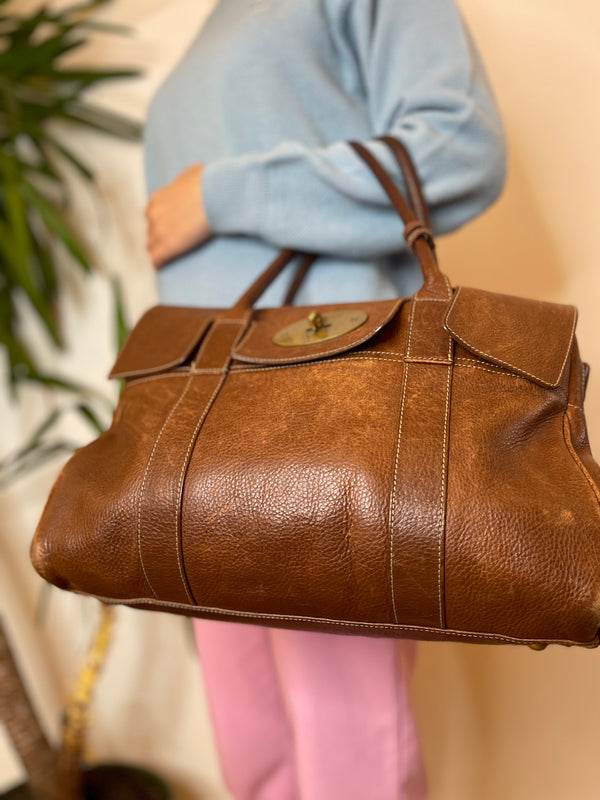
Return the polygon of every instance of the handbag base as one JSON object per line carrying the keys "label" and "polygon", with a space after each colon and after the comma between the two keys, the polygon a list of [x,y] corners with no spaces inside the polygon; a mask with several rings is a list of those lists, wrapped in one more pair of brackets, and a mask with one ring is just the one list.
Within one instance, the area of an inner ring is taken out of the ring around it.
{"label": "handbag base", "polygon": [[278,614],[263,614],[216,608],[189,605],[189,604],[139,598],[118,600],[76,591],[76,594],[93,597],[103,603],[111,605],[122,605],[141,610],[160,611],[194,617],[232,622],[241,622],[273,627],[319,632],[361,635],[394,638],[404,638],[428,641],[448,641],[476,643],[526,645],[535,650],[541,650],[551,643],[568,647],[574,646],[595,649],[600,645],[600,636],[586,642],[563,639],[527,639],[485,632],[475,632],[443,628],[426,627],[392,624],[363,622]]}

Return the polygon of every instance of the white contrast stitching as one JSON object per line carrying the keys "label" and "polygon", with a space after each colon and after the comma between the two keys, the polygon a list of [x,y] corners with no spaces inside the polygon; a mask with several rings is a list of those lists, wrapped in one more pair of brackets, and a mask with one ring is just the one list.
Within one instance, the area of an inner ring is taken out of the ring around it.
{"label": "white contrast stitching", "polygon": [[[450,362],[447,371],[446,392],[444,418],[444,434],[442,448],[442,479],[440,497],[440,531],[438,545],[438,590],[440,622],[440,627],[444,627],[443,616],[442,587],[441,573],[442,567],[442,545],[444,536],[445,524],[446,475],[447,461],[447,454],[446,450],[448,433],[448,420],[450,389],[450,380],[452,372],[452,366]],[[448,335],[448,358],[451,362],[452,352],[452,337]]]}
{"label": "white contrast stitching", "polygon": [[[523,375],[502,371],[500,366],[498,369],[493,369],[475,364],[456,363],[455,366],[462,367],[469,369],[478,369],[498,375],[514,378],[520,380],[526,380],[531,386],[531,381]],[[547,386],[543,388],[557,388]],[[463,359],[457,359],[458,361]]]}
{"label": "white contrast stitching", "polygon": [[413,363],[432,362],[442,364],[451,364],[452,362],[447,359],[443,359],[438,357],[412,356],[406,356],[404,361],[409,361]]}
{"label": "white contrast stitching", "polygon": [[[175,538],[177,559],[181,580],[186,594],[191,603],[195,604],[195,600],[190,593],[191,589],[185,576],[181,559],[180,550],[179,527],[179,517],[183,491],[183,478],[188,462],[188,458],[195,441],[196,436],[227,376],[227,367],[232,357],[228,355],[222,368],[222,374],[205,406],[203,411],[198,420],[189,442],[183,462],[178,485],[175,524]],[[234,346],[243,334],[249,319],[244,320],[217,320],[205,338],[203,346],[214,333],[219,324],[223,322],[231,322],[241,326],[234,340]]]}
{"label": "white contrast stitching", "polygon": [[412,297],[411,299],[416,302],[439,302],[448,303],[448,299],[446,298],[437,298],[417,297]]}
{"label": "white contrast stitching", "polygon": [[445,322],[453,337],[459,341],[467,348],[495,362],[499,362],[510,368],[530,377],[548,387],[556,387],[560,381],[571,347],[577,319],[577,312],[573,313],[573,320],[569,342],[559,373],[558,378],[553,382],[547,381],[531,373],[497,357],[480,350],[474,346],[469,344],[463,339],[450,327],[449,318],[455,303],[462,287],[459,287],[446,317]]}
{"label": "white contrast stitching", "polygon": [[[191,375],[195,377],[205,374],[212,374],[225,372],[230,375],[241,373],[248,373],[297,367],[307,367],[315,364],[317,362],[303,362],[298,364],[280,365],[275,365],[267,367],[233,366],[228,370],[224,370],[219,368],[204,368],[177,373],[173,372],[140,378],[128,382],[127,387],[143,382],[165,378],[179,378]],[[371,358],[356,356],[350,356],[331,359],[318,363],[331,363],[351,360],[386,361],[400,364],[404,363],[403,358],[392,359],[390,358]]]}
{"label": "white contrast stitching", "polygon": [[[167,378],[183,378],[187,376],[197,377],[206,374],[217,374],[225,372],[230,375],[238,373],[247,373],[297,367],[305,367],[313,365],[318,362],[304,362],[299,364],[275,365],[269,367],[233,366],[227,371],[220,368],[204,368],[193,370],[160,374],[134,379],[128,382],[126,388],[143,382],[160,380]],[[488,362],[481,362],[456,356],[453,363],[455,367],[475,368],[494,374],[513,378],[531,383],[524,375],[511,373],[498,366],[495,370],[482,365]],[[389,358],[370,358],[359,356],[341,356],[337,358],[323,360],[322,364],[353,360],[386,361],[401,364],[407,363],[404,359],[404,354],[397,354],[401,357],[395,359]],[[474,363],[459,363],[471,361]]]}
{"label": "white contrast stitching", "polygon": [[[571,640],[523,639],[496,634],[485,634],[460,631],[446,628],[442,629],[423,626],[412,626],[400,624],[359,622],[322,618],[267,614],[255,612],[245,612],[193,605],[193,608],[198,611],[217,614],[257,619],[269,619],[273,620],[307,622],[323,625],[335,625],[354,628],[358,627],[381,630],[395,630],[418,631],[443,634],[446,639],[452,636],[474,639],[485,639],[517,644],[540,643],[570,644],[581,646],[591,645],[597,642],[597,638],[584,643]],[[189,610],[190,606],[186,604],[164,601],[155,601],[145,598],[123,599],[116,600],[80,592],[75,593],[93,596],[108,604],[131,605],[144,605],[148,604]]]}
{"label": "white contrast stitching", "polygon": [[404,356],[404,354],[396,351],[378,350],[374,350],[364,349],[360,351],[363,354],[387,355],[400,356]]}
{"label": "white contrast stitching", "polygon": [[[184,349],[184,354],[168,362],[164,362],[157,366],[138,369],[122,369],[116,373],[111,370],[109,378],[117,378],[129,375],[136,375],[140,373],[146,373],[150,371],[155,372],[174,367],[187,357],[200,337],[204,334],[211,320],[203,320],[202,326],[196,331],[191,343],[188,343]],[[122,352],[124,352],[124,346]]]}
{"label": "white contrast stitching", "polygon": [[377,358],[357,356],[341,356],[336,358],[329,358],[322,362],[305,362],[293,364],[279,365],[260,367],[239,367],[235,366],[230,369],[230,374],[245,372],[253,372],[264,371],[274,369],[283,369],[299,367],[306,367],[320,363],[332,363],[353,360],[385,361],[403,364],[404,362],[403,358],[392,359],[390,358]]}
{"label": "white contrast stitching", "polygon": [[146,480],[152,460],[160,439],[171,417],[181,402],[188,390],[192,382],[190,377],[180,396],[165,419],[157,437],[155,441],[145,469],[142,484],[138,501],[138,551],[143,573],[147,583],[155,598],[159,599],[150,581],[146,571],[142,555],[141,534],[141,509]]}
{"label": "white contrast stitching", "polygon": [[[460,356],[455,357],[455,361],[466,362],[472,362],[472,363],[484,366],[487,364],[489,367],[489,362],[481,359],[477,359]],[[497,364],[496,369],[506,369]]]}
{"label": "white contrast stitching", "polygon": [[438,298],[420,297],[412,296],[411,299],[420,302],[442,302],[446,303],[452,299],[452,287],[449,281],[448,277],[445,273],[441,273],[443,279],[445,283],[448,293],[447,298]]}
{"label": "white contrast stitching", "polygon": [[[404,412],[407,381],[408,366],[409,362],[404,362],[403,386],[396,449],[392,490],[390,499],[389,516],[388,522],[389,530],[390,570],[390,587],[394,620],[398,623],[397,611],[395,601],[394,572],[393,566],[394,536],[394,523],[395,501],[397,483],[400,443]],[[407,344],[407,357],[410,351],[414,315],[416,306],[412,303]]]}
{"label": "white contrast stitching", "polygon": [[444,273],[442,273],[445,282],[448,290],[448,299],[452,300],[453,292],[452,287],[449,280],[447,275]]}
{"label": "white contrast stitching", "polygon": [[183,586],[187,596],[191,603],[195,603],[195,599],[191,596],[187,580],[184,573],[180,555],[179,520],[179,516],[182,497],[183,478],[188,461],[188,458],[197,433],[207,414],[213,401],[221,387],[226,376],[225,371],[217,384],[211,396],[205,405],[204,410],[197,423],[191,437],[183,462],[178,484],[175,522],[176,540],[176,551],[179,570]]}

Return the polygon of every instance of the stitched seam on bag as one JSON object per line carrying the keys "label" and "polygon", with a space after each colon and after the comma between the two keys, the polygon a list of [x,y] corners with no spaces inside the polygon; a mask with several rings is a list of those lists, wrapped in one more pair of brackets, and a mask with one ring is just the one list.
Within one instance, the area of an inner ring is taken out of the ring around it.
{"label": "stitched seam on bag", "polygon": [[[182,361],[181,355],[172,360],[153,367],[138,369],[122,369],[116,373],[111,371],[110,378],[118,378],[124,375],[134,375],[151,371],[155,372],[174,367]],[[184,349],[184,353],[188,354],[193,348],[195,343],[203,335],[210,324],[211,320],[205,320],[198,330],[196,330],[194,336]],[[182,359],[185,359],[185,354]],[[124,351],[124,345],[122,353]]]}
{"label": "stitched seam on bag", "polygon": [[192,382],[190,377],[180,396],[171,409],[162,426],[155,441],[144,472],[138,503],[138,550],[141,567],[147,583],[155,598],[159,599],[157,594],[154,589],[147,574],[142,555],[141,526],[141,518],[142,500],[144,492],[146,480],[152,460],[160,439],[169,421],[186,394]]}
{"label": "stitched seam on bag", "polygon": [[336,358],[328,358],[320,363],[318,360],[308,362],[294,363],[253,368],[252,366],[244,367],[238,367],[236,366],[231,368],[231,373],[263,371],[273,369],[284,369],[288,368],[313,366],[319,363],[324,364],[352,360],[385,361],[392,361],[400,364],[404,363],[404,358],[378,358],[358,356],[350,356],[340,356]]}
{"label": "stitched seam on bag", "polygon": [[439,358],[435,357],[415,356],[405,357],[405,361],[409,361],[411,363],[421,363],[428,362],[446,365],[453,363],[447,359]]}
{"label": "stitched seam on bag", "polygon": [[[454,360],[462,362],[466,362],[481,365],[482,367],[489,366],[489,361],[482,359],[469,358],[467,357],[459,356]],[[494,365],[495,369],[507,371],[507,368],[503,367],[499,365]],[[517,377],[525,377],[520,375]]]}
{"label": "stitched seam on bag", "polygon": [[243,324],[247,322],[249,320],[245,319],[234,319],[228,318],[216,317],[214,321],[219,324],[224,323],[228,323]]}
{"label": "stitched seam on bag", "polygon": [[[191,589],[185,576],[181,560],[179,530],[179,516],[181,499],[180,495],[183,476],[187,462],[191,444],[197,431],[199,426],[197,424],[188,447],[183,463],[178,486],[175,514],[175,548],[179,573],[185,593],[189,601],[193,604],[196,602],[191,593]],[[213,337],[218,324],[221,320],[214,320],[203,340],[194,359],[194,363],[198,361],[206,348],[207,342]],[[214,391],[205,408],[205,411],[215,395]],[[221,383],[217,382],[217,390]],[[204,419],[202,415],[200,419]]]}
{"label": "stitched seam on bag", "polygon": [[[244,320],[236,319],[226,319],[216,318],[207,333],[202,342],[190,367],[190,371],[195,372],[199,372],[203,370],[214,372],[227,372],[227,364],[223,367],[208,367],[195,369],[194,366],[203,354],[208,342],[214,334],[219,325],[223,323],[248,324],[249,319]],[[237,338],[235,338],[233,346],[236,346]]]}
{"label": "stitched seam on bag", "polygon": [[[242,612],[231,610],[200,606],[192,606],[199,611],[217,614],[257,619],[265,619],[316,623],[320,625],[335,625],[354,628],[358,627],[393,631],[398,630],[431,632],[472,639],[485,639],[510,643],[547,642],[552,643],[564,643],[582,646],[594,644],[598,638],[583,643],[573,640],[523,639],[495,634],[472,633],[447,629],[440,630],[439,628],[386,623],[350,621],[325,619],[312,617],[304,617],[288,615],[275,615],[256,612]],[[156,605],[151,599],[144,598],[115,600],[111,598],[100,598],[103,602],[115,605],[143,605],[147,604]],[[182,609],[189,609],[189,605],[159,600],[158,604],[166,607]],[[86,593],[76,592],[80,594]]]}
{"label": "stitched seam on bag", "polygon": [[[176,509],[176,518],[175,531],[177,560],[181,579],[186,594],[192,604],[197,603],[193,597],[191,588],[185,574],[181,558],[180,549],[181,542],[179,536],[179,518],[183,495],[183,480],[191,450],[194,445],[197,435],[217,395],[224,383],[228,373],[227,368],[232,356],[228,355],[222,368],[222,374],[205,406],[203,411],[198,420],[189,442],[187,450],[182,465],[178,487]],[[243,334],[249,319],[244,320],[219,320],[219,322],[228,322],[235,323],[240,326],[240,330],[234,340],[234,346]],[[207,336],[214,332],[217,326],[215,324]]]}
{"label": "stitched seam on bag", "polygon": [[566,411],[563,415],[563,437],[566,445],[572,457],[593,490],[595,497],[600,507],[600,490],[596,485],[592,477],[578,455],[572,443],[570,424]]}
{"label": "stitched seam on bag", "polygon": [[576,325],[577,317],[576,313],[572,313],[573,319],[569,343],[566,349],[565,356],[560,369],[558,377],[552,382],[547,381],[531,373],[497,357],[487,353],[469,344],[464,340],[460,336],[450,329],[449,318],[462,287],[459,287],[446,317],[446,325],[451,331],[453,337],[459,341],[470,350],[473,350],[479,354],[505,365],[510,368],[518,371],[533,378],[547,386],[555,387],[560,382],[567,359],[570,352]]}
{"label": "stitched seam on bag", "polygon": [[[500,367],[498,369],[494,369],[474,364],[457,363],[456,366],[462,367],[470,369],[479,369],[494,374],[517,379],[522,380],[526,380],[530,382],[525,376],[502,371]],[[547,385],[543,388],[557,388],[555,387],[549,387]]]}
{"label": "stitched seam on bag", "polygon": [[452,299],[453,295],[453,291],[449,281],[448,276],[444,273],[442,273],[445,282],[448,290],[448,299]]}
{"label": "stitched seam on bag", "polygon": [[[440,529],[438,545],[438,589],[439,603],[440,627],[444,628],[444,607],[442,593],[442,568],[443,546],[446,518],[445,510],[446,504],[446,493],[447,489],[446,485],[447,465],[448,455],[447,451],[448,433],[448,423],[450,388],[450,382],[452,371],[451,363],[447,369],[446,392],[444,416],[444,431],[442,449],[442,481],[440,495]],[[452,337],[448,335],[448,358],[451,362],[452,352]]]}
{"label": "stitched seam on bag", "polygon": [[205,405],[204,410],[197,422],[189,443],[183,462],[178,484],[177,495],[175,525],[176,552],[179,571],[182,583],[187,596],[191,603],[195,604],[196,602],[191,592],[191,588],[184,573],[180,552],[180,548],[182,545],[179,534],[180,520],[180,513],[183,491],[183,479],[188,463],[190,452],[194,444],[196,436],[216,396],[223,384],[227,373],[225,371],[221,378],[217,383],[215,389]]}
{"label": "stitched seam on bag", "polygon": [[[281,369],[285,369],[293,367],[303,367],[314,366],[315,362],[305,362],[298,364],[280,365],[276,365],[268,367],[239,367],[234,366],[227,370],[209,368],[178,373],[173,372],[157,375],[147,376],[128,382],[127,387],[144,382],[163,379],[164,378],[179,378],[191,375],[197,377],[206,374],[212,374],[225,372],[229,375]],[[402,358],[395,359],[385,358],[376,359],[357,356],[351,356],[349,357],[340,357],[322,362],[322,364],[352,360],[387,361],[401,364],[405,363]]]}
{"label": "stitched seam on bag", "polygon": [[414,295],[411,299],[417,302],[440,302],[445,303],[449,302],[447,298],[428,298],[414,297]]}
{"label": "stitched seam on bag", "polygon": [[[409,362],[404,362],[403,385],[395,456],[392,488],[389,506],[389,516],[388,521],[389,535],[390,581],[390,588],[394,618],[395,622],[398,623],[398,619],[395,598],[394,575],[394,562],[393,558],[394,544],[394,524],[395,502],[397,484],[400,444],[404,413]],[[411,307],[407,344],[407,357],[410,353],[410,350],[414,317],[416,305],[413,303]]]}
{"label": "stitched seam on bag", "polygon": [[111,373],[110,378],[116,378],[132,375],[143,374],[151,372],[157,373],[163,370],[172,368],[179,364],[182,359],[180,357],[169,362],[152,367],[148,367],[134,370],[130,369],[122,370],[116,373]]}
{"label": "stitched seam on bag", "polygon": [[[316,362],[304,362],[300,364],[276,365],[269,367],[240,367],[234,366],[227,370],[212,368],[206,368],[177,373],[173,372],[143,377],[128,382],[126,388],[143,382],[154,381],[169,378],[197,377],[206,374],[217,374],[225,372],[229,375],[290,368],[314,366]],[[474,364],[458,363],[470,360],[458,356],[453,362],[455,367],[475,368],[498,375],[513,378],[531,383],[525,376],[504,371],[499,365],[496,369],[483,366],[472,360]],[[404,357],[395,359],[387,358],[370,358],[359,356],[341,356],[334,359],[328,359],[322,364],[353,360],[387,361],[402,364],[406,363]]]}
{"label": "stitched seam on bag", "polygon": [[419,302],[447,302],[452,299],[452,288],[449,281],[448,277],[445,273],[441,273],[447,289],[448,291],[448,298],[436,298],[418,297],[412,296],[412,300]]}

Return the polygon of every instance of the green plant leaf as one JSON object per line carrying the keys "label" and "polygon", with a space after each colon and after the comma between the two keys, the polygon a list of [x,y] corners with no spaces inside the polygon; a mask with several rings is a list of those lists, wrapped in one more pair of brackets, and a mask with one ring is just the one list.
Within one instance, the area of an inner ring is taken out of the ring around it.
{"label": "green plant leaf", "polygon": [[52,458],[65,453],[72,453],[79,449],[82,445],[66,440],[59,440],[50,444],[42,444],[29,452],[26,456],[15,463],[5,470],[0,463],[0,489],[4,489],[11,483],[33,469],[37,468]]}
{"label": "green plant leaf", "polygon": [[37,211],[49,230],[60,239],[83,269],[87,272],[91,271],[90,263],[88,258],[76,236],[62,215],[61,211],[35,189],[31,183],[23,182],[21,188],[22,194]]}
{"label": "green plant leaf", "polygon": [[114,315],[115,343],[117,351],[121,349],[130,331],[130,327],[126,320],[122,288],[120,280],[116,276],[111,279],[111,284],[114,307]]}
{"label": "green plant leaf", "polygon": [[47,133],[46,134],[46,142],[48,143],[68,161],[87,179],[93,181],[94,179],[94,172],[89,168],[55,137]]}
{"label": "green plant leaf", "polygon": [[32,248],[25,203],[20,190],[22,185],[8,179],[2,186],[2,198],[6,215],[6,222],[0,218],[0,248],[5,266],[14,283],[18,285],[26,295],[54,342],[60,346],[61,338],[48,300],[35,282],[30,264]]}
{"label": "green plant leaf", "polygon": [[76,410],[89,422],[97,433],[101,434],[105,432],[106,428],[88,404],[78,403],[76,406]]}
{"label": "green plant leaf", "polygon": [[60,116],[87,126],[99,131],[105,132],[123,139],[138,140],[143,127],[141,123],[123,118],[122,116],[106,110],[95,107],[80,101],[66,102]]}
{"label": "green plant leaf", "polygon": [[45,244],[39,240],[38,236],[32,232],[32,236],[31,240],[32,246],[32,254],[36,261],[43,290],[50,303],[53,303],[59,291],[59,276],[55,268],[54,262],[49,250]]}
{"label": "green plant leaf", "polygon": [[143,74],[141,70],[124,68],[120,69],[105,70],[101,69],[89,70],[74,70],[76,69],[63,70],[54,68],[46,73],[54,78],[59,78],[67,82],[73,81],[81,84],[82,88],[87,87],[97,82],[119,78],[128,77],[137,77]]}

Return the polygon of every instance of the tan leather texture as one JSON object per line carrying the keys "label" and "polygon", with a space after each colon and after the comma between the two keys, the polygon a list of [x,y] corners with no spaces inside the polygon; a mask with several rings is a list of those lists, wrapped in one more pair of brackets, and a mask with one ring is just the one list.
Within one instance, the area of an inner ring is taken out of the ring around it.
{"label": "tan leather texture", "polygon": [[[31,555],[36,571],[56,586],[111,602],[187,615],[309,630],[477,643],[598,646],[600,621],[600,469],[590,451],[583,406],[589,367],[581,361],[575,333],[577,310],[572,306],[456,286],[439,269],[427,234],[412,244],[424,270],[424,285],[413,296],[367,303],[323,305],[318,312],[358,308],[369,315],[362,326],[328,341],[284,349],[272,341],[277,330],[308,317],[315,308],[289,306],[254,310],[255,298],[292,258],[285,250],[231,310],[156,305],[139,318],[109,374],[126,380],[110,430],[74,453],[56,478],[32,541]],[[398,210],[407,225],[416,220],[409,207]]]}

